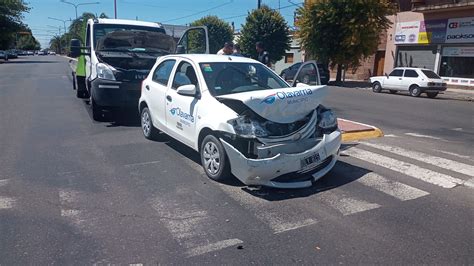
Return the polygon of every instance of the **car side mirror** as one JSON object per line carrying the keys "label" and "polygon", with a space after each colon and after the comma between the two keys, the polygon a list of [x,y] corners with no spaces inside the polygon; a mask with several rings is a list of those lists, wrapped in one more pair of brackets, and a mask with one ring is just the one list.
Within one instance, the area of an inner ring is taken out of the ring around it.
{"label": "car side mirror", "polygon": [[80,50],[81,44],[80,40],[76,39],[71,39],[70,44],[70,56],[74,58],[75,58],[79,57],[81,53],[81,48]]}
{"label": "car side mirror", "polygon": [[184,54],[186,53],[185,48],[183,45],[178,45],[176,49],[176,54]]}
{"label": "car side mirror", "polygon": [[196,96],[196,91],[197,93],[196,86],[194,84],[190,84],[188,85],[184,85],[177,88],[177,92],[179,95],[188,96]]}
{"label": "car side mirror", "polygon": [[385,75],[387,78],[388,80],[389,76],[386,72]]}

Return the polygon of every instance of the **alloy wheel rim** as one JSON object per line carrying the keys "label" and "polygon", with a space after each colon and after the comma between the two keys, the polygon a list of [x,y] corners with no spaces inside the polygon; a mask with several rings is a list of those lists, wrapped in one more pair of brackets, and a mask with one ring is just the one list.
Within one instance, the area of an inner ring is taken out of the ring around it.
{"label": "alloy wheel rim", "polygon": [[217,174],[220,168],[221,163],[220,158],[220,154],[218,148],[216,144],[212,142],[207,142],[204,147],[203,154],[204,163],[206,171],[212,175],[213,175]]}
{"label": "alloy wheel rim", "polygon": [[150,118],[148,112],[144,112],[142,116],[142,125],[143,131],[146,136],[148,136],[150,131]]}

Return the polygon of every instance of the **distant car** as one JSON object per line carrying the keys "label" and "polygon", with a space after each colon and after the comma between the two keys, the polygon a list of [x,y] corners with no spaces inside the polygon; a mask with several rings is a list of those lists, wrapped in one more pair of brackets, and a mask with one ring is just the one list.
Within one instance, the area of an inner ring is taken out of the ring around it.
{"label": "distant car", "polygon": [[8,53],[2,50],[0,50],[0,62],[4,62],[8,61]]}
{"label": "distant car", "polygon": [[16,51],[14,50],[8,50],[6,51],[8,55],[9,60],[10,59],[14,59],[18,58],[18,55]]}
{"label": "distant car", "polygon": [[[286,81],[288,81],[293,80],[298,70],[302,64],[302,62],[298,62],[285,69],[281,71],[280,76]],[[330,74],[327,65],[321,64],[322,63],[317,63],[317,65],[321,82],[321,84],[327,84],[329,81]],[[307,78],[311,77],[312,75],[311,74],[313,73],[308,73]],[[301,82],[307,83],[309,82],[309,78],[308,80]]]}
{"label": "distant car", "polygon": [[26,54],[28,56],[33,56],[34,55],[34,51],[27,51]]}
{"label": "distant car", "polygon": [[38,53],[36,54],[40,55],[44,55],[48,54],[44,51],[38,51]]}
{"label": "distant car", "polygon": [[401,68],[396,68],[388,75],[371,77],[370,80],[374,92],[378,93],[384,90],[389,90],[391,94],[400,91],[408,91],[411,96],[416,97],[420,96],[422,93],[426,93],[429,98],[434,98],[438,95],[440,91],[444,91],[447,89],[447,85],[442,78],[430,69],[399,67]]}
{"label": "distant car", "polygon": [[55,55],[57,54],[53,51],[49,51],[48,54],[51,55]]}

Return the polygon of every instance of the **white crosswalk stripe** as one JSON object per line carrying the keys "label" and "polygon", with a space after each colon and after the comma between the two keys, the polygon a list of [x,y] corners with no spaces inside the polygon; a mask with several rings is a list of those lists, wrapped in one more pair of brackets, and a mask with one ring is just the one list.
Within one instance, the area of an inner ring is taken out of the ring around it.
{"label": "white crosswalk stripe", "polygon": [[403,156],[407,157],[433,165],[442,168],[469,176],[474,177],[474,165],[470,165],[431,155],[398,147],[391,146],[387,145],[364,142],[363,145],[371,147]]}
{"label": "white crosswalk stripe", "polygon": [[[16,199],[10,197],[0,196],[0,210],[3,209],[10,209],[14,207],[16,202]],[[5,186],[9,183],[9,179],[0,179],[0,187]]]}
{"label": "white crosswalk stripe", "polygon": [[319,198],[322,202],[337,210],[345,216],[354,214],[374,209],[381,207],[381,205],[374,203],[369,202],[359,199],[348,196],[342,192],[333,190],[331,190],[322,193]]}
{"label": "white crosswalk stripe", "polygon": [[377,190],[394,197],[402,201],[411,200],[428,195],[430,194],[425,191],[412,187],[402,183],[390,180],[373,172],[371,172],[366,174],[356,181]]}
{"label": "white crosswalk stripe", "polygon": [[270,203],[263,199],[245,192],[241,188],[224,185],[218,186],[228,195],[233,199],[240,203],[243,207],[249,210],[261,221],[269,226],[275,234],[281,233],[314,224],[318,221],[306,215],[301,213],[296,214],[288,213],[282,213],[276,202]]}
{"label": "white crosswalk stripe", "polygon": [[464,180],[440,173],[415,165],[411,163],[404,162],[382,155],[372,152],[353,147],[344,151],[344,153],[355,158],[370,162],[389,169],[412,177],[444,188],[452,188],[458,185],[462,185],[466,182]]}
{"label": "white crosswalk stripe", "polygon": [[185,202],[179,202],[171,198],[156,197],[151,203],[152,207],[157,211],[160,220],[179,244],[187,249],[186,254],[189,257],[201,255],[210,252],[219,250],[242,243],[244,242],[239,239],[232,238],[209,243],[210,238],[212,237],[208,232],[214,219],[207,212],[192,204],[188,204]]}

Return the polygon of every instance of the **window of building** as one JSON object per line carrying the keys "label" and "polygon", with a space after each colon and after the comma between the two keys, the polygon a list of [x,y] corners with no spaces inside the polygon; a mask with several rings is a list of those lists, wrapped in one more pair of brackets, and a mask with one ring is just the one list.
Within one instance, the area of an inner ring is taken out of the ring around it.
{"label": "window of building", "polygon": [[418,77],[418,75],[416,71],[414,70],[407,69],[406,71],[405,69],[404,77],[407,77],[414,78]]}
{"label": "window of building", "polygon": [[436,57],[437,50],[436,46],[400,46],[397,52],[396,67],[409,67],[424,68],[434,70],[435,61]]}
{"label": "window of building", "polygon": [[443,49],[440,67],[440,71],[439,72],[440,76],[449,77],[470,78],[474,78],[474,47],[444,47]]}
{"label": "window of building", "polygon": [[292,53],[286,53],[285,56],[285,63],[293,63],[294,61],[294,54]]}

